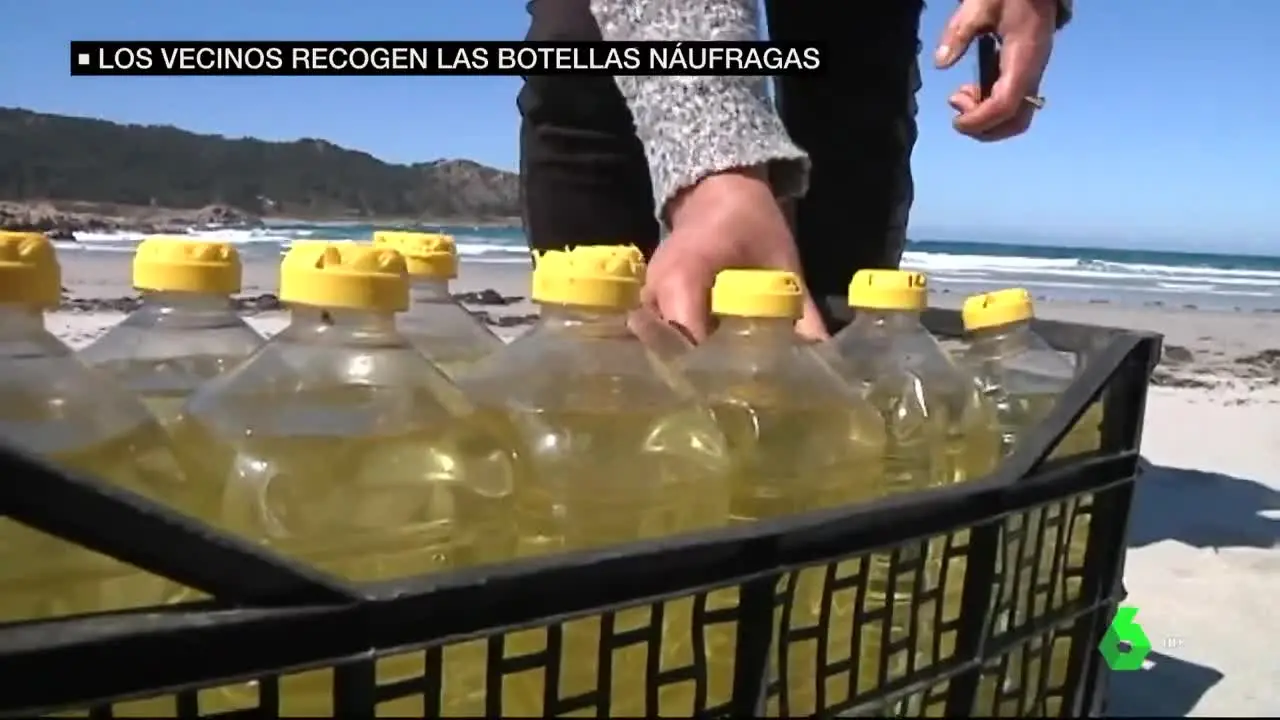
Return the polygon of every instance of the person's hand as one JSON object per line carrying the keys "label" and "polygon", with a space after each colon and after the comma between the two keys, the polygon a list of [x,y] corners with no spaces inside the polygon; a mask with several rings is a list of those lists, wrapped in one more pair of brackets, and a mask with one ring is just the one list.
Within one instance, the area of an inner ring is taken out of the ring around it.
{"label": "person's hand", "polygon": [[[709,296],[716,274],[726,268],[758,268],[786,270],[800,274],[800,263],[793,236],[763,171],[747,169],[722,173],[705,178],[673,199],[667,209],[672,232],[661,241],[649,264],[642,299],[658,316],[682,329],[697,343],[708,335],[710,322]],[[825,338],[826,332],[817,307],[806,291],[804,316],[797,324],[797,332],[811,339]]]}
{"label": "person's hand", "polygon": [[947,24],[935,55],[938,68],[950,68],[963,56],[975,38],[985,32],[993,32],[1001,39],[1000,74],[988,98],[983,99],[977,84],[965,84],[949,97],[949,104],[958,114],[952,122],[957,131],[981,141],[999,141],[1019,135],[1029,128],[1037,108],[1025,98],[1039,96],[1040,84],[1052,50],[1059,0],[963,0]]}

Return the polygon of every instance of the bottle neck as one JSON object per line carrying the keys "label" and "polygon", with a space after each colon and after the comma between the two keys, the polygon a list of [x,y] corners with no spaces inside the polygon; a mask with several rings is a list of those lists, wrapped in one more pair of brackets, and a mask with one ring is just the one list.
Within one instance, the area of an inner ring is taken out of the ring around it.
{"label": "bottle neck", "polygon": [[290,322],[286,337],[294,341],[333,344],[382,345],[403,343],[398,331],[394,313],[346,309],[337,309],[297,304],[290,307]]}
{"label": "bottle neck", "polygon": [[631,308],[609,308],[567,305],[543,304],[540,310],[540,321],[543,326],[552,329],[561,329],[579,331],[595,331],[604,332],[615,330],[624,333],[628,332],[628,318]]}
{"label": "bottle neck", "polygon": [[794,341],[797,337],[795,331],[795,318],[768,318],[733,316],[718,316],[718,324],[715,333],[736,338],[770,338],[774,338]]}
{"label": "bottle neck", "polygon": [[126,319],[125,323],[134,326],[161,326],[172,329],[193,330],[225,327],[238,323],[239,319],[230,297],[219,294],[172,291],[144,291],[141,300],[141,306]]}
{"label": "bottle neck", "polygon": [[969,334],[971,348],[986,354],[999,356],[1018,353],[1031,349],[1034,345],[1034,341],[1030,321],[1026,320],[974,331]]}
{"label": "bottle neck", "polygon": [[0,338],[12,338],[28,335],[33,332],[41,332],[45,330],[45,312],[41,309],[29,306],[13,304],[0,304]]}
{"label": "bottle neck", "polygon": [[231,298],[222,294],[179,291],[143,291],[141,297],[142,305],[175,310],[189,310],[193,311],[210,310],[224,310],[231,307]]}
{"label": "bottle neck", "polygon": [[855,308],[855,316],[854,323],[865,326],[869,325],[887,331],[908,331],[918,329],[921,325],[921,311],[915,310],[876,309]]}
{"label": "bottle neck", "polygon": [[452,301],[449,280],[429,277],[412,277],[410,283],[410,304]]}
{"label": "bottle neck", "polygon": [[50,342],[56,342],[46,329],[44,311],[30,306],[11,304],[0,304],[0,357],[11,359],[19,359],[50,355]]}

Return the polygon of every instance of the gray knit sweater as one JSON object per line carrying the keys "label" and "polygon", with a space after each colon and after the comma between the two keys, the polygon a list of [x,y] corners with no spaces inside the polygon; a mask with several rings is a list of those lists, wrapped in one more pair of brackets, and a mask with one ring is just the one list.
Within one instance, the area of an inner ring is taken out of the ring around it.
{"label": "gray knit sweater", "polygon": [[[777,197],[796,197],[806,192],[809,159],[790,139],[767,93],[767,78],[719,77],[618,76],[615,81],[631,109],[638,134],[647,155],[659,218],[665,217],[665,204],[678,192],[709,175],[732,168],[768,164]],[[760,26],[756,0],[591,0],[591,9],[606,41],[679,40],[758,40]]]}
{"label": "gray knit sweater", "polygon": [[[768,164],[777,197],[797,197],[807,190],[809,163],[806,154],[791,141],[766,93],[766,78],[618,76],[615,81],[631,109],[638,135],[646,150],[659,218],[665,218],[665,205],[677,192],[716,172],[732,168]],[[606,41],[677,40],[757,40],[761,34],[757,0],[590,0],[591,9]],[[1059,23],[1065,23],[1071,12],[1071,0],[1060,0]]]}

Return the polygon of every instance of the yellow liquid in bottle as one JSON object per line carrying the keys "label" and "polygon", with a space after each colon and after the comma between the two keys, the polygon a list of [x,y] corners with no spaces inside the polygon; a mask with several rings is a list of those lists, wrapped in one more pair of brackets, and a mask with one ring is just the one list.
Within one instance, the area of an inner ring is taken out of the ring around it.
{"label": "yellow liquid in bottle", "polygon": [[[171,602],[178,591],[176,584],[27,527],[9,519],[0,519],[0,621],[46,618],[155,605]],[[184,497],[187,484],[161,430],[150,420],[93,445],[48,454],[46,458],[56,465],[100,477],[120,486],[163,500]]]}
{"label": "yellow liquid in bottle", "polygon": [[[7,518],[0,521],[0,621],[40,619],[177,603],[194,596],[194,591],[116,560],[31,529]],[[198,504],[170,448],[166,434],[154,421],[148,420],[105,440],[84,447],[46,454],[46,459],[59,466],[95,476],[159,500],[183,499],[188,504]],[[114,709],[116,717],[156,717],[177,712],[172,698],[158,698],[118,703]],[[72,711],[56,714],[61,717],[86,717],[87,711]]]}
{"label": "yellow liquid in bottle", "polygon": [[[869,310],[860,312],[852,325],[835,338],[835,348],[844,361],[836,365],[848,378],[862,382],[886,426],[887,439],[884,460],[884,494],[909,493],[979,479],[999,465],[1000,449],[994,410],[976,394],[972,378],[951,363],[945,351],[920,324],[917,312]],[[910,649],[889,656],[883,681],[899,680],[911,669],[928,668],[954,655],[955,632],[938,626],[954,627],[960,615],[970,530],[964,529],[893,548],[893,552],[872,554],[867,608],[885,608],[889,616],[888,638],[868,643],[865,631],[859,694],[883,686],[878,676],[880,647],[888,641],[901,646],[912,633],[916,639]],[[925,693],[915,693],[887,711],[899,714],[934,716],[941,713],[940,703],[917,708]],[[917,580],[927,596],[915,599]],[[912,605],[918,603],[918,618],[912,627]],[[927,598],[940,593],[941,608]],[[953,548],[951,559],[946,558],[947,547]]]}
{"label": "yellow liquid in bottle", "polygon": [[[398,433],[391,426],[381,435],[358,435],[336,427],[331,431],[280,435],[250,432],[234,439],[191,417],[179,421],[174,432],[186,457],[202,457],[210,473],[225,481],[224,522],[235,532],[258,540],[285,555],[306,561],[320,569],[355,582],[395,579],[511,558],[515,539],[510,520],[514,486],[512,452],[489,425],[495,419],[475,416]],[[485,641],[474,641],[445,648],[443,715],[483,717]],[[280,683],[280,713],[293,716],[332,716],[332,670],[317,670],[284,677]],[[419,652],[378,659],[377,678],[380,685],[424,676],[426,654]],[[386,403],[385,390],[350,386],[322,397],[307,398],[316,405],[357,409]],[[256,687],[245,684],[202,695],[202,711],[255,706]],[[377,714],[386,717],[422,716],[423,699],[411,697],[380,703]]]}
{"label": "yellow liquid in bottle", "polygon": [[[868,397],[885,422],[886,444],[883,459],[883,495],[915,492],[938,486],[951,477],[955,469],[948,464],[950,448],[947,443],[948,422],[941,402],[923,397],[927,391],[913,386],[905,393],[897,383],[891,381],[871,384]],[[861,637],[861,660],[857,691],[861,695],[882,685],[879,675],[881,649],[885,644],[902,642],[911,632],[911,606],[918,572],[925,573],[923,587],[935,586],[939,579],[939,559],[923,541],[898,549],[898,572],[891,578],[891,554],[878,552],[869,557],[868,596],[864,603],[865,610],[887,612],[887,638],[878,623],[863,629]],[[916,667],[923,665],[920,652],[932,647],[932,618],[923,613],[916,634],[918,641]],[[908,658],[899,653],[889,658],[883,679],[888,682],[901,678],[908,670]],[[903,570],[908,563],[920,570]]]}
{"label": "yellow liquid in bottle", "polygon": [[[716,402],[712,408],[728,441],[735,468],[731,478],[731,518],[733,523],[746,523],[867,501],[879,496],[884,435],[879,419],[843,401],[790,407],[785,399],[776,397],[758,404],[750,403],[749,392],[741,392],[739,402]],[[815,685],[820,666],[817,639],[787,644],[783,655],[787,680],[787,708],[789,716],[809,716],[818,711]],[[710,679],[708,702],[713,707],[731,699],[736,638],[732,625],[707,633]],[[820,625],[826,567],[804,569],[786,581],[795,584],[789,626],[793,631]],[[838,662],[850,658],[855,589],[833,592],[825,662]],[[845,701],[849,694],[847,678],[837,677],[826,683],[824,707]],[[715,593],[717,605],[737,606],[737,589]],[[856,574],[858,561],[841,564],[836,577]],[[781,711],[775,698],[765,712],[774,717]]]}
{"label": "yellow liquid in bottle", "polygon": [[[530,461],[535,469],[527,483],[516,489],[520,555],[529,556],[609,546],[725,524],[727,517],[726,459],[720,434],[708,413],[695,407],[586,412],[555,411],[515,415],[516,423],[543,442],[531,442]],[[596,616],[563,624],[558,697],[569,698],[600,689],[612,699],[611,715],[636,717],[646,714],[645,697],[648,649],[644,643],[612,651],[610,678],[601,678],[597,660],[602,621]],[[693,664],[691,642],[692,600],[674,600],[664,606],[662,670]],[[543,707],[544,672],[537,670],[508,677],[504,693],[504,713],[519,716],[542,716],[555,710]],[[508,658],[546,649],[546,630],[536,629],[509,634],[506,644]],[[680,687],[665,686],[654,711],[667,716],[690,715],[692,707],[678,707],[686,699]],[[648,607],[618,611],[614,633],[651,625],[653,617]],[[594,707],[568,714],[594,716]]]}
{"label": "yellow liquid in bottle", "polygon": [[[1061,565],[1054,573],[1055,546],[1070,539],[1066,559],[1067,567],[1082,569],[1089,535],[1089,516],[1086,509],[1093,503],[1091,494],[1078,499],[1076,508],[1065,510],[1061,503],[1027,511],[1024,530],[1022,516],[1013,516],[1008,523],[1011,533],[1021,530],[1020,539],[1006,544],[1004,556],[1021,565],[1018,581],[1014,581],[1012,562],[1007,564],[1002,603],[1017,609],[1017,618],[1002,617],[997,621],[1019,627],[1051,610],[1056,610],[1079,598],[1080,582],[1078,577],[1067,578]],[[1045,653],[1043,639],[1036,637],[1025,648],[1026,679],[1030,686],[1022,694],[1019,664],[1023,662],[1023,651],[1015,650],[1010,657],[1008,678],[998,679],[996,669],[987,670],[983,683],[999,683],[1005,698],[1025,697],[1021,700],[1007,699],[1001,703],[1000,713],[1005,716],[1021,712],[1020,701],[1030,712],[1039,712],[1037,690],[1040,685],[1041,659]],[[1059,400],[1057,393],[1023,393],[1015,395],[1000,395],[994,398],[1000,417],[1002,448],[1005,454],[1011,453],[1022,435],[1045,418]],[[1050,459],[1060,459],[1097,450],[1100,446],[1101,403],[1093,403],[1050,455]],[[1050,637],[1048,688],[1065,687],[1070,648],[1070,629],[1069,625]],[[1045,535],[1040,557],[1036,558],[1037,537],[1043,526]],[[988,697],[995,690],[983,688],[979,697]]]}
{"label": "yellow liquid in bottle", "polygon": [[[943,431],[947,471],[944,481],[948,483],[960,483],[981,479],[996,469],[1001,459],[1000,433],[993,408],[975,398],[960,415],[960,420],[947,422]],[[961,615],[963,589],[965,581],[970,534],[970,530],[960,530],[949,537],[939,538],[931,544],[930,552],[938,558],[933,562],[940,567],[948,541],[958,554],[947,565],[941,617],[942,623],[949,624],[956,622]],[[939,656],[932,658],[933,663],[945,660],[955,653],[954,633],[947,633],[938,644]],[[990,714],[982,699],[986,697],[983,689],[979,687],[977,715]],[[939,716],[942,710],[941,705],[925,710],[931,716]]]}
{"label": "yellow liquid in bottle", "polygon": [[[868,395],[886,424],[887,440],[884,461],[884,494],[908,493],[980,478],[990,472],[999,462],[999,446],[993,416],[980,404],[937,391],[924,380],[912,377],[905,389],[891,381],[873,384]],[[963,555],[968,544],[969,531],[963,529],[950,538],[941,536],[898,548],[898,570],[891,579],[890,553],[872,555],[867,610],[889,609],[889,638],[872,638],[864,630],[859,692],[864,693],[879,687],[879,655],[883,642],[901,643],[911,631],[911,606],[919,571],[922,588],[937,588],[944,580],[944,551],[948,542]],[[934,609],[921,606],[915,630],[916,640],[914,666],[918,669],[940,662],[954,654],[954,631],[937,638],[938,654],[934,655],[935,633]],[[960,615],[966,563],[962,555],[946,563],[940,622],[953,624]],[[891,656],[885,671],[886,682],[901,678],[911,668],[907,654],[899,652]],[[934,715],[936,708],[928,708],[927,714]]]}
{"label": "yellow liquid in bottle", "polygon": [[171,391],[169,392],[152,392],[145,395],[139,395],[138,398],[151,415],[155,417],[162,427],[168,429],[181,415],[183,406],[189,394],[181,391]]}

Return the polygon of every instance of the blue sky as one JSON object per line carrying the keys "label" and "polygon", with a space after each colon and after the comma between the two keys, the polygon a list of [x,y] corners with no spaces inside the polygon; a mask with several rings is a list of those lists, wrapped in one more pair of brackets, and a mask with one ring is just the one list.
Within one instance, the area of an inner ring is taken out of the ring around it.
{"label": "blue sky", "polygon": [[[913,218],[913,236],[1100,244],[1108,246],[1280,254],[1280,91],[1280,46],[1273,41],[1280,22],[1280,1],[1256,0],[1210,3],[1204,0],[1112,0],[1080,3],[1077,21],[1062,34],[1043,91],[1050,103],[1027,136],[1001,145],[982,146],[951,131],[945,99],[954,86],[974,76],[971,60],[944,74],[926,64],[916,156],[917,202]],[[128,122],[171,124],[196,131],[277,139],[320,137],[397,162],[463,156],[506,168],[516,167],[516,78],[69,78],[67,41],[79,39],[519,39],[527,27],[524,3],[513,0],[220,0],[216,2],[133,0],[42,0],[4,3],[5,39],[0,45],[0,104]],[[939,0],[926,10],[922,37],[931,51],[952,4]]]}

